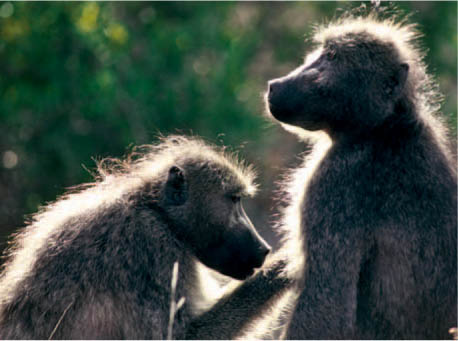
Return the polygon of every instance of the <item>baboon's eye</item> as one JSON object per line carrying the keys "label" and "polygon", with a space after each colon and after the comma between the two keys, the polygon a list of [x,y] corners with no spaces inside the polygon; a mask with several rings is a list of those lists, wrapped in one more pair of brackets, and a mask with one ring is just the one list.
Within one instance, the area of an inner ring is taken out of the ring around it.
{"label": "baboon's eye", "polygon": [[329,50],[328,52],[327,50],[326,57],[329,60],[333,60],[335,58],[336,52],[335,50]]}
{"label": "baboon's eye", "polygon": [[239,195],[231,195],[230,197],[231,201],[235,204],[239,202],[240,202],[241,198]]}

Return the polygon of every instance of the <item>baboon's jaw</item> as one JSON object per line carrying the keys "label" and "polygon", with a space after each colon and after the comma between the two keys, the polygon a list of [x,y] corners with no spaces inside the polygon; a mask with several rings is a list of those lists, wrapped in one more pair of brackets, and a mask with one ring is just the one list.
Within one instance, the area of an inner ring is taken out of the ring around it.
{"label": "baboon's jaw", "polygon": [[235,278],[239,280],[244,280],[249,277],[253,275],[254,273],[254,269],[250,269],[249,271],[244,271],[246,272],[241,273],[234,277]]}
{"label": "baboon's jaw", "polygon": [[238,280],[244,280],[253,275],[255,271],[255,268],[251,267],[251,268],[242,267],[244,268],[237,268],[235,271],[235,269],[229,272],[223,273],[224,274]]}

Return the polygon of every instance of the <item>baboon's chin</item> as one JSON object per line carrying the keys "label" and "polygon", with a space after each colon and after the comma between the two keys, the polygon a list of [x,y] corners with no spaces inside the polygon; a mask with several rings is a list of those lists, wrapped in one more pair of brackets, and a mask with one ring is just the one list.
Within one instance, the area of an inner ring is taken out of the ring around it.
{"label": "baboon's chin", "polygon": [[289,106],[280,105],[276,104],[269,100],[266,105],[268,111],[271,117],[280,122],[283,123],[294,125],[298,125],[297,119],[300,114],[301,113],[299,113],[293,109],[288,107]]}
{"label": "baboon's chin", "polygon": [[272,117],[278,121],[285,123],[289,123],[290,120],[289,119],[290,116],[288,112],[283,110],[282,110],[269,102],[268,105],[268,111]]}
{"label": "baboon's chin", "polygon": [[255,267],[251,267],[243,266],[244,267],[233,265],[235,266],[224,267],[217,270],[218,271],[222,274],[238,280],[244,280],[252,275],[253,275]]}
{"label": "baboon's chin", "polygon": [[254,274],[254,269],[251,269],[243,272],[239,272],[230,274],[227,275],[235,279],[240,280],[244,280]]}

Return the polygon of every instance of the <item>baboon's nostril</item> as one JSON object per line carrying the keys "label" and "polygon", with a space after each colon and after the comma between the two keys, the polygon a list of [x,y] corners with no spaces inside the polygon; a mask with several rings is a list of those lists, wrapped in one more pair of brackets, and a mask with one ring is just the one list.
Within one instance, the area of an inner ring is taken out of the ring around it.
{"label": "baboon's nostril", "polygon": [[262,266],[266,257],[271,250],[270,246],[269,246],[265,243],[263,243],[259,248],[255,258],[254,267],[258,268]]}
{"label": "baboon's nostril", "polygon": [[270,247],[265,247],[262,251],[263,256],[265,257],[270,253],[271,249]]}

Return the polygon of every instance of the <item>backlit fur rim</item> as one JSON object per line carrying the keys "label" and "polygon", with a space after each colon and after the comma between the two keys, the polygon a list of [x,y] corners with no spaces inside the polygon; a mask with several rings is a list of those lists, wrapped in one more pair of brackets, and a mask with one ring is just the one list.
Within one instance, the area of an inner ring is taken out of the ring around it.
{"label": "backlit fur rim", "polygon": [[420,39],[424,36],[419,30],[417,24],[409,23],[410,16],[405,14],[392,5],[384,5],[379,8],[374,8],[367,10],[364,6],[345,12],[339,17],[330,22],[315,27],[312,41],[320,46],[324,46],[327,42],[337,38],[341,38],[348,34],[352,36],[359,33],[367,33],[383,43],[389,44],[397,50],[401,62],[410,65],[406,87],[410,89],[409,93],[414,97],[413,99],[419,119],[426,125],[431,127],[443,152],[450,158],[448,147],[443,147],[449,145],[447,128],[443,121],[444,119],[440,114],[440,109],[443,98],[436,81],[427,71],[427,67],[424,61],[426,54],[426,50],[422,48]]}
{"label": "backlit fur rim", "polygon": [[248,195],[254,195],[257,186],[253,182],[255,175],[252,167],[248,166],[233,153],[229,153],[225,149],[210,145],[197,137],[189,137],[173,135],[168,137],[160,137],[158,143],[154,145],[147,145],[137,148],[124,159],[112,159],[108,158],[97,162],[97,170],[94,174],[95,182],[79,185],[71,188],[54,202],[40,208],[39,212],[31,216],[26,227],[16,234],[5,255],[6,260],[2,267],[3,271],[0,275],[0,313],[1,305],[11,300],[18,284],[32,270],[38,254],[42,248],[48,248],[48,243],[52,243],[50,236],[55,234],[65,227],[65,223],[69,218],[81,215],[89,217],[97,212],[98,208],[102,206],[107,206],[127,199],[125,194],[134,191],[146,182],[156,178],[160,172],[167,171],[179,157],[194,158],[198,160],[213,162],[217,165],[229,168],[245,188]]}

